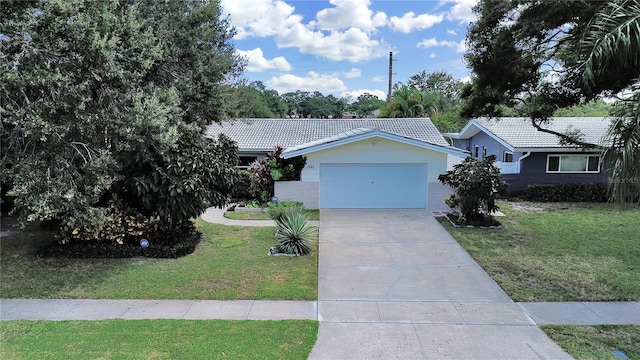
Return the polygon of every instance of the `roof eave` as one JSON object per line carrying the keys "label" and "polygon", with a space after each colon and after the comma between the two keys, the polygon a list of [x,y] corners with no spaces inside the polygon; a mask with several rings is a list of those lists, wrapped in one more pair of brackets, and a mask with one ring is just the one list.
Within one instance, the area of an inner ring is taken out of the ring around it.
{"label": "roof eave", "polygon": [[461,157],[466,157],[469,152],[459,149],[440,145],[409,138],[394,134],[378,130],[373,131],[344,138],[328,142],[292,150],[285,149],[282,154],[282,157],[286,159],[328,149],[339,146],[375,137],[379,137],[409,145],[415,146],[448,154]]}

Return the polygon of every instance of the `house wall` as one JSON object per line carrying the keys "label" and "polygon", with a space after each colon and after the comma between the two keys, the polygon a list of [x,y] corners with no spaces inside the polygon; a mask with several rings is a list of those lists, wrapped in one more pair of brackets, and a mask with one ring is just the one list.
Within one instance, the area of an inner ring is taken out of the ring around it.
{"label": "house wall", "polygon": [[275,194],[278,198],[279,201],[301,201],[306,209],[319,209],[319,182],[303,181],[275,181]]}
{"label": "house wall", "polygon": [[437,182],[437,176],[446,171],[447,165],[447,154],[440,152],[421,148],[381,138],[376,137],[320,151],[307,155],[307,163],[301,174],[301,181],[312,181],[319,182],[320,178],[320,163],[429,163],[429,168],[428,180]]}
{"label": "house wall", "polygon": [[[472,156],[475,156],[475,145],[479,146],[479,159],[482,159],[482,155],[483,147],[487,147],[487,155],[496,155],[498,161],[504,161],[504,152],[509,150],[503,145],[484,132],[480,132],[469,139],[469,150]],[[516,154],[514,154],[514,161],[517,160]]]}
{"label": "house wall", "polygon": [[606,183],[608,179],[607,167],[608,161],[606,161],[601,165],[599,173],[546,173],[547,155],[552,154],[567,154],[562,152],[558,152],[550,153],[544,152],[542,153],[533,153],[522,161],[520,174],[503,174],[502,177],[509,185],[509,193],[517,193],[522,191],[530,184],[579,183]]}
{"label": "house wall", "polygon": [[307,163],[302,172],[300,182],[276,182],[275,193],[279,200],[302,201],[307,208],[319,208],[319,200],[320,163],[327,163],[428,163],[427,201],[429,210],[444,210],[448,208],[443,201],[452,193],[451,189],[442,185],[437,179],[438,175],[446,171],[450,160],[447,154],[417,147],[381,138],[372,138],[320,151],[307,155]]}

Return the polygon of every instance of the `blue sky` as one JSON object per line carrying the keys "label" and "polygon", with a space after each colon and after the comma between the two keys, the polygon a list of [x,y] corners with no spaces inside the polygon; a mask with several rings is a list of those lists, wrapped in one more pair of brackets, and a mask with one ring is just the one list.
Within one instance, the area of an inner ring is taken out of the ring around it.
{"label": "blue sky", "polygon": [[469,25],[475,18],[471,10],[477,0],[384,0],[222,0],[223,9],[230,17],[238,32],[234,39],[237,51],[248,60],[244,77],[250,81],[260,80],[269,88],[277,90],[281,94],[291,91],[319,91],[326,95],[350,96],[354,99],[365,91],[385,99],[388,85],[388,66],[389,52],[393,51],[393,82],[406,82],[410,76],[421,71],[445,70],[458,79],[468,79],[470,73],[463,61],[465,35]]}

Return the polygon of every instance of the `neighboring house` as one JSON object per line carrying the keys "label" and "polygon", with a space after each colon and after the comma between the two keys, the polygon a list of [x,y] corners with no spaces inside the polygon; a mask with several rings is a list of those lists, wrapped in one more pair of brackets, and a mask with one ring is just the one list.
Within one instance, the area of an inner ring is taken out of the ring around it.
{"label": "neighboring house", "polygon": [[262,158],[277,145],[284,147],[283,157],[307,156],[307,163],[301,174],[301,181],[276,183],[276,195],[282,200],[300,200],[309,208],[421,208],[439,210],[446,208],[442,201],[452,193],[450,189],[441,185],[437,180],[438,175],[445,172],[454,160],[468,155],[465,151],[451,147],[429,119],[376,119],[249,119],[210,125],[207,130],[207,136],[214,138],[221,132],[237,142],[243,164]]}
{"label": "neighboring house", "polygon": [[[608,176],[606,162],[601,161],[600,149],[595,148],[589,149],[561,143],[558,136],[536,130],[529,118],[501,118],[493,119],[482,118],[472,120],[458,133],[445,133],[444,136],[452,139],[453,146],[470,152],[472,156],[481,159],[488,155],[496,155],[497,159],[496,165],[501,168],[502,177],[509,185],[509,193],[516,193],[525,189],[527,185],[538,183],[606,183]],[[601,145],[610,123],[610,119],[589,117],[561,117],[552,119],[544,127],[557,132],[578,134],[581,141],[596,145]]]}

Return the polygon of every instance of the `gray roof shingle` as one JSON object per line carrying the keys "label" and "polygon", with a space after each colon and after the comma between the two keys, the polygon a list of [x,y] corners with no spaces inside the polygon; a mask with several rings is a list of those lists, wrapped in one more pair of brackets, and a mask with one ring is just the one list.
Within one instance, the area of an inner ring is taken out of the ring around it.
{"label": "gray roof shingle", "polygon": [[247,119],[228,121],[218,124],[209,125],[206,130],[206,137],[216,138],[221,132],[236,142],[240,150],[270,150],[277,145],[287,148],[323,139],[360,128],[376,128],[386,132],[432,144],[449,147],[448,143],[429,119],[425,118],[384,118],[362,119],[286,119],[271,118],[267,119]]}
{"label": "gray roof shingle", "polygon": [[[531,125],[531,120],[528,118],[516,118],[506,117],[494,119],[483,118],[475,119],[477,123],[515,148],[558,148],[567,147],[560,144],[558,136],[539,131]],[[580,140],[596,145],[601,144],[611,122],[611,118],[599,117],[556,117],[550,119],[549,124],[544,124],[543,127],[561,133],[566,133],[570,130],[579,130],[585,136]]]}

